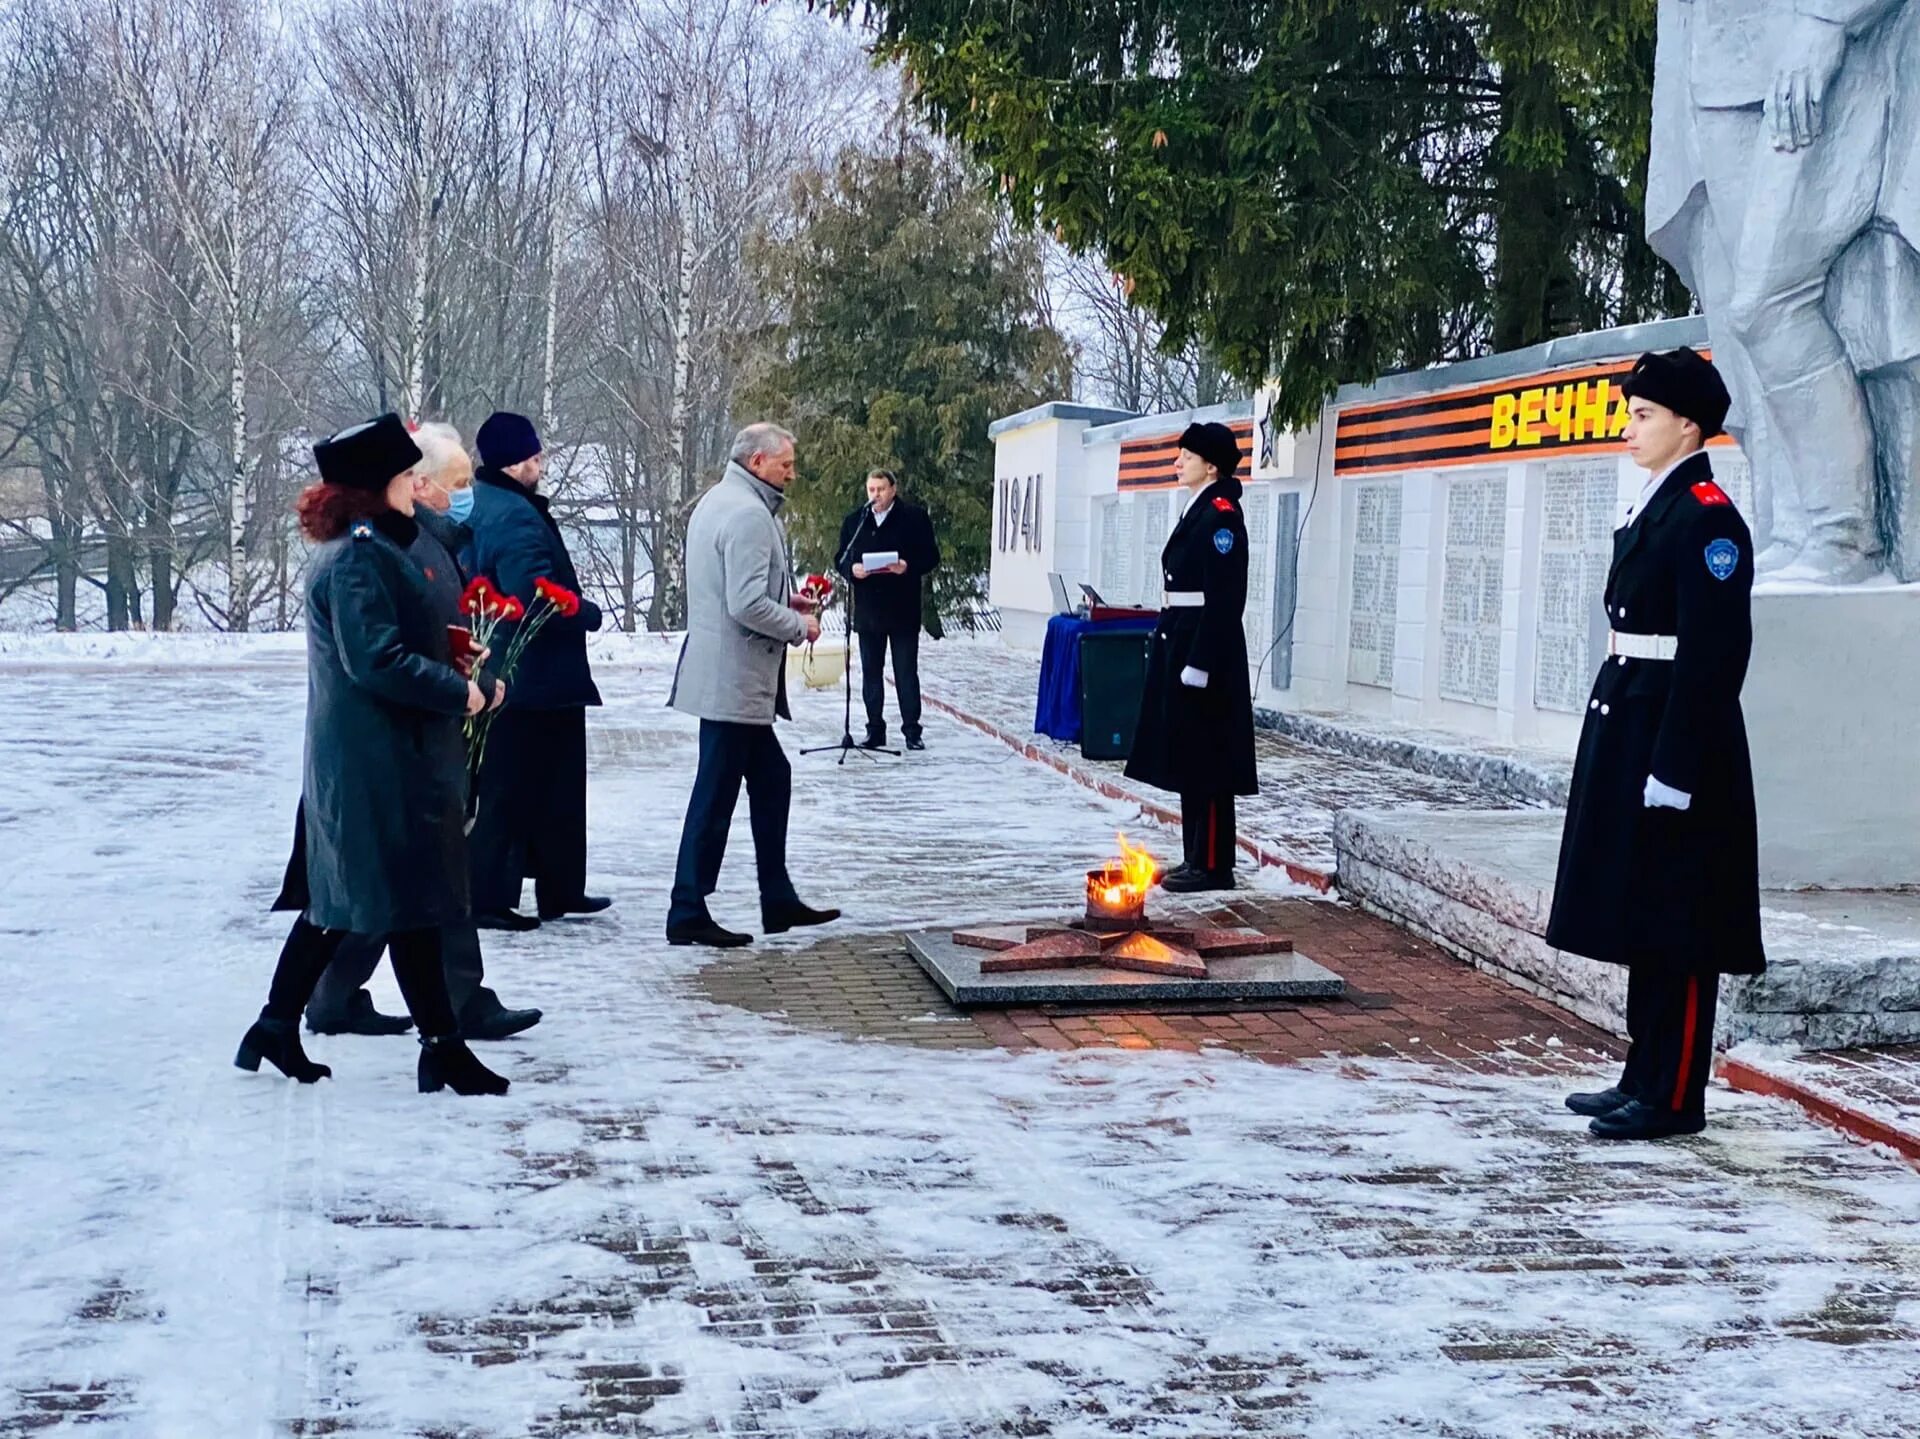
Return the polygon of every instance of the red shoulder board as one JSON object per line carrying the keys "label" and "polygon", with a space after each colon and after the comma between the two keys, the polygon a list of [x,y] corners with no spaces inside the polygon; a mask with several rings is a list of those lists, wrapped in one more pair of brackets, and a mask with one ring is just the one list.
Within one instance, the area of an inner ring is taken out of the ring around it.
{"label": "red shoulder board", "polygon": [[1691,492],[1698,502],[1707,506],[1731,505],[1732,501],[1716,483],[1710,479],[1691,486]]}
{"label": "red shoulder board", "polygon": [[1233,513],[1235,509],[1233,502],[1223,496],[1215,496],[1212,502],[1216,510],[1225,513]]}

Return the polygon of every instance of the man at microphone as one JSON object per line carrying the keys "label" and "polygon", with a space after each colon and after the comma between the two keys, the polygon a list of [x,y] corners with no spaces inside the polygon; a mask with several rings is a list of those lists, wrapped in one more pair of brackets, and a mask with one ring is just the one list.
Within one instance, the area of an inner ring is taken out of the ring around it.
{"label": "man at microphone", "polygon": [[898,497],[898,478],[892,470],[876,469],[866,477],[867,502],[846,517],[840,535],[836,570],[850,582],[850,625],[858,638],[863,698],[868,722],[861,748],[876,749],[886,745],[883,666],[891,648],[905,748],[923,751],[920,690],[917,663],[924,577],[937,569],[941,558],[927,511]]}

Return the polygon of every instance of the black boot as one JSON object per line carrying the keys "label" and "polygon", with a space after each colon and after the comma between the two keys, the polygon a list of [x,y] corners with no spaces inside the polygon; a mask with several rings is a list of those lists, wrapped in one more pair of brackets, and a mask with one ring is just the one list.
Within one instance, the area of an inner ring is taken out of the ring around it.
{"label": "black boot", "polygon": [[1632,1100],[1632,1096],[1616,1087],[1611,1087],[1603,1091],[1575,1093],[1568,1095],[1565,1100],[1565,1107],[1574,1113],[1590,1117],[1596,1117],[1614,1112]]}
{"label": "black boot", "polygon": [[486,1095],[504,1095],[509,1090],[509,1080],[488,1069],[476,1058],[458,1034],[422,1039],[418,1071],[418,1085],[420,1093],[435,1093],[448,1086],[461,1096]]}
{"label": "black boot", "polygon": [[1233,870],[1209,871],[1200,868],[1184,867],[1164,877],[1159,884],[1162,890],[1169,893],[1184,893],[1222,891],[1230,891],[1236,888]]}
{"label": "black boot", "polygon": [[263,1059],[269,1061],[287,1077],[309,1085],[332,1075],[329,1067],[310,1060],[304,1053],[296,1021],[269,1018],[264,1013],[245,1034],[234,1059],[235,1066],[251,1072],[257,1072]]}

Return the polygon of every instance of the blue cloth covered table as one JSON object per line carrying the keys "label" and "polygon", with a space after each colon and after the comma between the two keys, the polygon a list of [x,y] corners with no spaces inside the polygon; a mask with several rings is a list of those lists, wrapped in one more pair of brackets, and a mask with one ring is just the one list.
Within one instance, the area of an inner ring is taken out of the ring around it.
{"label": "blue cloth covered table", "polygon": [[1092,621],[1069,615],[1057,615],[1049,619],[1043,649],[1034,724],[1035,732],[1069,743],[1078,743],[1082,733],[1080,693],[1080,640],[1088,631],[1142,633],[1153,629],[1157,618],[1149,617]]}

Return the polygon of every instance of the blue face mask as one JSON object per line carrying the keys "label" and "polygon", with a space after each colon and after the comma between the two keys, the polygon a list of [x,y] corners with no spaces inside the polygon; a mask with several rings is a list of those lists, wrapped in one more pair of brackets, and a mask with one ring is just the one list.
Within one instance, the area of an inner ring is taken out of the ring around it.
{"label": "blue face mask", "polygon": [[449,513],[456,522],[465,523],[469,518],[474,508],[475,498],[474,490],[471,486],[451,491]]}

